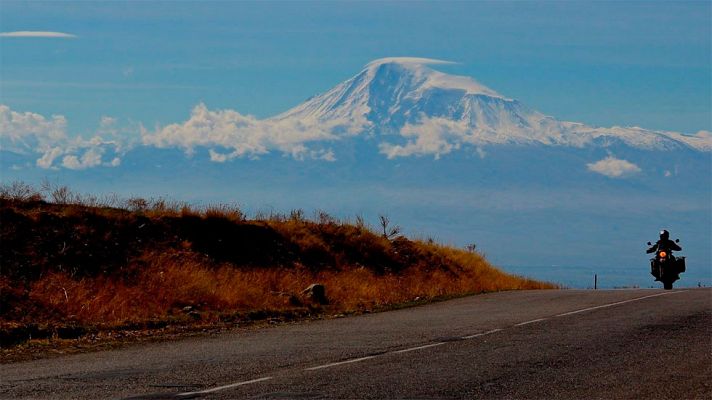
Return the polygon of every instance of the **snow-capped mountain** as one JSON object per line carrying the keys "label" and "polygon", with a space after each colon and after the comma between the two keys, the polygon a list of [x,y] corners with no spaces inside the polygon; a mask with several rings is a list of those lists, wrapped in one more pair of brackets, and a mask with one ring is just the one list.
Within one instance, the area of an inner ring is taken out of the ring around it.
{"label": "snow-capped mountain", "polygon": [[[435,70],[428,66],[449,63],[444,61],[420,58],[384,58],[368,63],[360,73],[323,94],[314,97],[294,108],[271,119],[275,121],[296,120],[309,125],[333,126],[335,134],[399,135],[405,138],[406,144],[390,143],[397,140],[391,137],[381,148],[388,157],[413,154],[440,154],[464,145],[513,144],[535,144],[585,147],[590,145],[607,146],[619,143],[646,150],[666,150],[689,148],[701,151],[712,151],[712,137],[709,132],[701,132],[694,136],[629,127],[600,128],[578,123],[561,121],[531,109],[514,99],[506,97],[468,77],[449,75]],[[427,142],[440,142],[435,146],[427,147]]]}
{"label": "snow-capped mountain", "polygon": [[[455,152],[482,155],[487,147],[504,145],[527,146],[534,145],[554,149],[606,149],[621,155],[626,149],[638,151],[671,151],[712,152],[712,133],[703,130],[694,135],[650,130],[636,127],[594,127],[579,123],[562,121],[534,110],[468,77],[450,75],[433,69],[446,61],[418,58],[385,58],[370,62],[354,77],[288,111],[268,119],[260,119],[231,110],[211,110],[204,104],[195,105],[188,120],[150,130],[141,126],[139,135],[118,135],[119,130],[113,118],[102,118],[101,125],[91,138],[69,134],[64,116],[54,115],[50,118],[36,113],[16,111],[0,103],[0,151],[35,157],[29,163],[46,170],[60,166],[70,169],[85,169],[100,166],[117,167],[125,153],[142,146],[164,149],[179,148],[189,155],[200,149],[207,150],[210,160],[220,163],[239,158],[257,158],[275,151],[299,160],[310,159],[336,161],[345,153],[392,159],[413,156],[431,156],[436,159]],[[364,142],[367,146],[356,152],[353,145],[361,146]]]}

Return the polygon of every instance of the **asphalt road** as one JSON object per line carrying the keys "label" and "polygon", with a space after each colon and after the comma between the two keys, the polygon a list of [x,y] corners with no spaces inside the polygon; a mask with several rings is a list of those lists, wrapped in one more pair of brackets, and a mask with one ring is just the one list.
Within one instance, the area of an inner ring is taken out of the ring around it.
{"label": "asphalt road", "polygon": [[435,399],[448,398],[487,398],[606,399],[617,398],[712,399],[712,289],[669,290],[644,290],[579,291],[575,290],[530,291],[493,293],[385,313],[243,331],[163,343],[143,344],[116,351],[99,352],[0,366],[0,398],[77,399],[118,398],[170,399],[203,398],[309,399],[314,398]]}

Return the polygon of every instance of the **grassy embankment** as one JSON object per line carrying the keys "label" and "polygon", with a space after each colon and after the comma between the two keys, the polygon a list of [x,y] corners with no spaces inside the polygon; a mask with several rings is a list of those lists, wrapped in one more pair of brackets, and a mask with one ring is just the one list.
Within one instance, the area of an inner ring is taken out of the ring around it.
{"label": "grassy embankment", "polygon": [[[404,303],[501,290],[550,288],[554,286],[504,273],[490,265],[479,253],[436,244],[431,240],[411,240],[400,235],[385,222],[378,233],[358,218],[353,222],[341,221],[321,212],[310,221],[298,210],[286,215],[258,216],[249,220],[236,206],[218,205],[199,208],[185,204],[160,200],[104,198],[77,195],[60,186],[39,191],[18,182],[0,187],[0,336],[4,347],[32,338],[72,337],[91,332],[152,327],[229,324],[273,317],[292,318],[367,311],[393,307]],[[325,284],[328,304],[319,304],[301,292],[311,283]]]}

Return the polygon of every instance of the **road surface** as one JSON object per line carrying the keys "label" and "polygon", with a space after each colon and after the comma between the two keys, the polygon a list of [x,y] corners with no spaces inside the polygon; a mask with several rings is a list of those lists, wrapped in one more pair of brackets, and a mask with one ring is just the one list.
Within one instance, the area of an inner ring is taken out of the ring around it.
{"label": "road surface", "polygon": [[293,324],[162,343],[142,344],[120,350],[90,353],[0,366],[0,398],[66,399],[182,399],[195,398],[218,399],[360,399],[423,399],[526,398],[564,399],[659,398],[663,399],[712,398],[712,290],[708,289],[668,290],[613,290],[605,291],[559,290],[492,293],[396,311],[345,318]]}

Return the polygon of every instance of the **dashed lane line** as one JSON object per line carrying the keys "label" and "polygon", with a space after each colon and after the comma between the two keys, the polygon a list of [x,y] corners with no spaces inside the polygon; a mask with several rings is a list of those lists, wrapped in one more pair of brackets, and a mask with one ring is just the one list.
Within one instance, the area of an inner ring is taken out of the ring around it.
{"label": "dashed lane line", "polygon": [[316,366],[314,367],[306,368],[305,371],[312,371],[336,366],[364,361],[366,360],[375,358],[377,356],[373,355],[375,356],[369,356],[353,359],[332,363]]}
{"label": "dashed lane line", "polygon": [[261,382],[273,379],[273,377],[264,377],[260,378],[226,385],[203,390],[190,392],[180,393],[175,396],[180,397],[184,397],[205,394],[211,393],[228,389],[240,386]]}
{"label": "dashed lane line", "polygon": [[433,343],[425,345],[409,348],[396,351],[392,352],[398,354],[428,348],[438,346],[445,344],[447,342],[435,342],[437,343]]}
{"label": "dashed lane line", "polygon": [[493,329],[488,331],[462,337],[462,339],[468,340],[466,339],[471,339],[479,337],[498,332],[504,330],[499,328],[497,329]]}
{"label": "dashed lane line", "polygon": [[532,320],[520,323],[513,325],[514,326],[522,326],[539,322],[547,320],[547,318],[540,318],[538,319]]}

